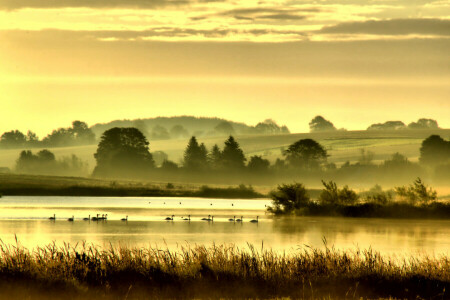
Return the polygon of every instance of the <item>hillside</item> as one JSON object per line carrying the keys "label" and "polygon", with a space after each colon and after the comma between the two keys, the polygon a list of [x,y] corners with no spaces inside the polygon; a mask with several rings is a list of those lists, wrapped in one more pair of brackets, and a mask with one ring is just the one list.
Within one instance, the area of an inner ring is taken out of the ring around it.
{"label": "hillside", "polygon": [[[420,146],[423,140],[432,134],[437,134],[446,139],[450,139],[450,128],[445,130],[389,131],[343,131],[328,133],[309,133],[268,135],[236,135],[237,140],[248,157],[252,155],[261,155],[272,161],[281,156],[281,149],[300,139],[311,138],[316,140],[326,147],[330,155],[329,161],[339,164],[349,161],[357,161],[361,149],[373,152],[375,161],[380,161],[390,157],[394,152],[399,152],[414,161],[418,159]],[[150,140],[150,151],[164,151],[169,155],[169,159],[179,163],[182,158],[184,150],[188,142],[188,138],[176,140],[162,140],[156,141]],[[50,149],[57,157],[68,156],[75,154],[88,163],[91,170],[95,165],[94,155],[97,145],[86,146],[55,148]],[[0,150],[0,167],[6,167],[13,168],[20,153],[20,149]],[[210,149],[215,143],[222,147],[225,137],[200,137],[199,141],[204,143]]]}

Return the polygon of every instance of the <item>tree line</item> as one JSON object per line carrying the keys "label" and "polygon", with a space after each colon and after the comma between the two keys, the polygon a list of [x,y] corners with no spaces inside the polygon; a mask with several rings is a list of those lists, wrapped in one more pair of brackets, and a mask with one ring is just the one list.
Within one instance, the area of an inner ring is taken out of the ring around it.
{"label": "tree line", "polygon": [[56,147],[96,144],[96,139],[95,135],[85,122],[77,120],[72,122],[72,127],[60,128],[54,130],[40,141],[38,137],[34,132],[30,130],[25,134],[18,130],[13,130],[3,133],[0,137],[0,148],[17,148]]}

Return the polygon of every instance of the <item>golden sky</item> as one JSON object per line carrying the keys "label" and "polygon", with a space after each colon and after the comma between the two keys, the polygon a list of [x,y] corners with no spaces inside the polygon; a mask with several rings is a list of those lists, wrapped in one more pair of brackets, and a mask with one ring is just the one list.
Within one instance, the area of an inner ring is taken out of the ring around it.
{"label": "golden sky", "polygon": [[294,132],[308,131],[308,121],[320,113],[340,128],[364,129],[372,123],[395,119],[407,123],[422,117],[437,119],[441,127],[450,127],[450,0],[320,0],[314,1],[210,0],[0,0],[0,132],[17,128],[21,130],[34,129],[41,137],[57,127],[69,126],[72,120],[80,119],[92,124],[116,119],[179,115],[216,116],[253,124],[270,117],[287,126]]}

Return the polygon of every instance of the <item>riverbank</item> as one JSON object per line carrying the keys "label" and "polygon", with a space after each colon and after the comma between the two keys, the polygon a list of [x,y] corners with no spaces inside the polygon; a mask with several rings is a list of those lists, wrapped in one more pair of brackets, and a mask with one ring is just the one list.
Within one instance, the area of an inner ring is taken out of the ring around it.
{"label": "riverbank", "polygon": [[0,277],[1,299],[8,297],[15,299],[59,299],[63,296],[67,299],[155,299],[180,298],[184,299],[247,298],[265,299],[283,297],[309,299],[325,298],[329,299],[358,298],[388,298],[415,299],[432,298],[445,299],[450,288],[450,262],[447,257],[432,257],[426,256],[395,259],[383,256],[371,249],[343,252],[328,248],[324,250],[306,248],[291,254],[280,254],[269,249],[256,249],[250,246],[244,250],[230,245],[182,247],[177,251],[152,248],[112,248],[105,250],[84,244],[73,248],[68,245],[59,248],[53,244],[33,251],[21,247],[2,244],[0,256]]}
{"label": "riverbank", "polygon": [[32,175],[0,174],[0,194],[8,196],[100,196],[105,197],[109,196],[128,197],[191,197],[243,199],[264,198],[266,195],[257,191],[251,186],[240,185],[232,187],[228,186],[217,186],[195,185],[156,182],[126,181],[109,180],[75,177],[49,176]]}

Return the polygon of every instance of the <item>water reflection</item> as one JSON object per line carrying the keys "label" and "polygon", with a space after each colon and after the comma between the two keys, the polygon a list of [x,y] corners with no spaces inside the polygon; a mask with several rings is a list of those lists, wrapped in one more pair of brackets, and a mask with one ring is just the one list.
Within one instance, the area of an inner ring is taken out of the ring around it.
{"label": "water reflection", "polygon": [[[102,246],[117,245],[175,247],[182,245],[232,243],[244,248],[249,243],[259,247],[263,243],[265,248],[269,247],[281,251],[293,251],[306,245],[322,248],[324,237],[329,245],[339,249],[372,248],[383,253],[408,255],[423,252],[430,254],[447,254],[450,247],[450,221],[428,220],[401,220],[292,217],[273,218],[264,211],[267,200],[184,199],[115,198],[63,197],[5,197],[0,200],[0,238],[7,243],[14,243],[16,234],[22,245],[29,247],[43,246],[54,241],[60,244],[67,242],[74,244],[84,241]],[[98,214],[108,214],[108,221],[82,221],[89,215],[94,216]],[[244,217],[244,222],[228,221],[235,216],[236,218]],[[201,221],[209,215],[214,216],[214,221]],[[174,221],[164,221],[165,217],[175,215]],[[55,222],[48,219],[53,213],[57,214]],[[259,216],[259,223],[250,223],[256,216]],[[75,214],[74,223],[66,220]],[[154,203],[154,207],[148,207],[148,202]],[[190,215],[191,221],[182,220]],[[129,221],[120,221],[127,216]],[[163,207],[168,204],[176,207]],[[180,201],[185,205],[180,208]]]}

